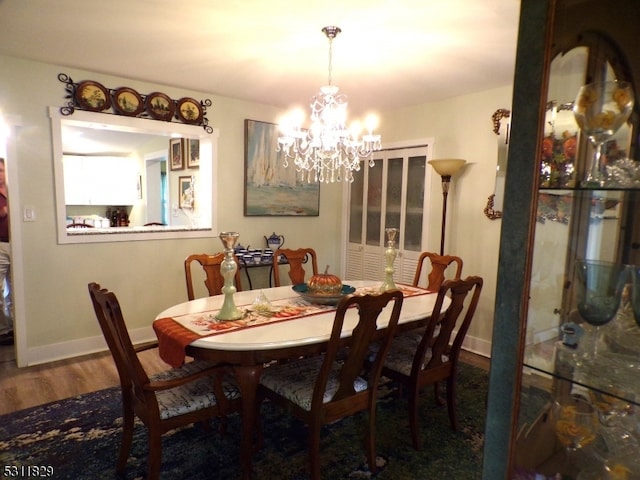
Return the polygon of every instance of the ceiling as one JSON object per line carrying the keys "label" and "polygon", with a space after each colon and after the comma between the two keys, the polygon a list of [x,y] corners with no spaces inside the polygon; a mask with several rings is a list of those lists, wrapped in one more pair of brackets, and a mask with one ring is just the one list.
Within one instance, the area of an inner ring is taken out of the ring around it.
{"label": "ceiling", "polygon": [[[336,25],[343,30],[333,42],[333,83],[348,95],[351,111],[362,115],[370,110],[395,109],[512,84],[520,0],[191,0],[187,1],[165,0],[0,0],[0,53],[63,66],[211,93],[214,107],[216,95],[273,105],[284,109],[305,104],[328,78],[328,40],[321,31],[323,26]],[[104,85],[111,89],[124,85]]]}

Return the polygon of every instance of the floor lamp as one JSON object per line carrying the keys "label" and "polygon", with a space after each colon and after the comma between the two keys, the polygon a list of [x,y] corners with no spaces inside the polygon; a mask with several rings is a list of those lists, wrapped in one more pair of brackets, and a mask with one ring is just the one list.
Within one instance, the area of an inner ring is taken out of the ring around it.
{"label": "floor lamp", "polygon": [[445,234],[446,228],[446,218],[447,200],[451,177],[457,173],[467,161],[460,159],[436,159],[427,161],[441,177],[442,181],[443,204],[442,215],[441,236],[440,255],[444,255]]}

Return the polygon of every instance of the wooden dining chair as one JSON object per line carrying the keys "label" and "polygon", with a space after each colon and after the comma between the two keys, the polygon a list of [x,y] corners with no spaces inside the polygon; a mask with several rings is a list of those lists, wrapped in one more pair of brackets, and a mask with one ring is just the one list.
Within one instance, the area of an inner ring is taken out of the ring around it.
{"label": "wooden dining chair", "polygon": [[[436,401],[439,405],[443,404],[439,394],[438,383],[446,379],[447,405],[450,423],[453,430],[457,430],[456,403],[456,379],[460,350],[476,309],[483,284],[483,279],[474,275],[465,279],[445,280],[440,287],[433,311],[427,327],[421,336],[417,336],[412,332],[403,333],[394,338],[384,363],[382,374],[399,382],[408,389],[409,418],[413,446],[417,450],[421,449],[418,424],[418,400],[420,391],[425,385],[433,384]],[[450,307],[443,309],[444,300],[449,295],[451,299]],[[451,343],[452,333],[457,326],[457,331]],[[458,325],[458,320],[464,311],[462,320]]]}
{"label": "wooden dining chair", "polygon": [[463,261],[460,257],[452,255],[441,255],[431,252],[423,252],[419,257],[413,282],[413,286],[417,287],[419,286],[423,265],[429,260],[431,268],[427,276],[427,289],[433,291],[437,291],[444,280],[446,271],[452,263],[456,263],[455,279],[461,278],[462,273]]}
{"label": "wooden dining chair", "polygon": [[[224,376],[224,370],[205,361],[192,361],[179,368],[170,369],[149,377],[137,356],[140,349],[136,349],[131,342],[119,303],[114,293],[100,287],[98,283],[89,283],[88,288],[95,313],[118,371],[122,393],[123,415],[123,431],[116,469],[119,474],[124,472],[132,445],[135,415],[147,428],[149,449],[148,460],[148,479],[159,479],[161,463],[161,436],[168,431],[197,422],[208,421],[214,417],[220,417],[224,427],[224,418],[228,413],[240,410],[240,393],[235,384]],[[144,349],[151,348],[147,343]]]}
{"label": "wooden dining chair", "polygon": [[279,249],[274,252],[274,265],[273,263],[274,286],[278,287],[281,286],[280,275],[280,267],[278,260],[282,254],[286,259],[289,265],[289,270],[288,272],[292,285],[305,283],[305,276],[309,272],[305,271],[304,265],[311,261],[310,267],[311,275],[318,275],[317,258],[315,250],[311,248],[301,248],[299,249]]}
{"label": "wooden dining chair", "polygon": [[[221,264],[224,259],[224,253],[221,252],[213,255],[207,254],[194,254],[190,255],[184,260],[184,265],[188,300],[195,300],[192,272],[192,263],[196,262],[200,264],[204,271],[205,275],[204,283],[210,296],[221,294],[224,283],[224,278],[221,273],[220,268]],[[238,267],[235,274],[234,281],[236,291],[242,291],[242,286],[240,276],[240,268]]]}
{"label": "wooden dining chair", "polygon": [[[339,302],[326,352],[320,355],[271,366],[263,371],[260,380],[259,393],[284,407],[308,425],[311,480],[320,480],[320,433],[322,426],[361,411],[367,411],[369,421],[366,445],[368,462],[371,472],[375,472],[375,429],[376,395],[382,364],[397,326],[404,297],[400,291],[395,290],[373,295],[348,295]],[[393,307],[385,334],[382,339],[380,348],[367,375],[363,376],[371,343],[377,335],[377,323],[380,312],[392,301]],[[350,335],[342,338],[347,311],[359,315],[357,324]]]}

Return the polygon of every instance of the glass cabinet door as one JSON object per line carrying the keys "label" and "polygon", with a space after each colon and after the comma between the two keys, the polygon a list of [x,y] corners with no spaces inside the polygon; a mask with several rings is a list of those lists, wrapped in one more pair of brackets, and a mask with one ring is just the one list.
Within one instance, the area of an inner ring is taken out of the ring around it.
{"label": "glass cabinet door", "polygon": [[[403,158],[389,158],[387,162],[387,176],[385,198],[386,205],[385,208],[385,228],[396,228],[401,229],[401,225],[403,202]],[[396,238],[396,245],[402,245],[404,241],[404,231],[400,230]],[[385,237],[382,240],[384,245]]]}
{"label": "glass cabinet door", "polygon": [[383,167],[383,161],[379,159],[374,161],[374,167],[370,167],[366,166],[366,161],[364,168],[369,168],[368,173],[366,209],[366,245],[375,246],[379,246],[381,241],[381,234],[382,228],[381,223],[382,219]]}
{"label": "glass cabinet door", "polygon": [[354,173],[354,182],[350,185],[349,200],[349,224],[346,273],[348,278],[382,279],[384,270],[384,251],[386,247],[385,228],[398,228],[399,232],[396,238],[396,246],[398,253],[394,265],[394,280],[403,283],[412,282],[420,252],[426,249],[425,230],[426,217],[425,213],[429,200],[427,160],[428,145],[374,152],[374,167],[369,167],[368,161],[363,162],[360,171]]}
{"label": "glass cabinet door", "polygon": [[426,156],[410,156],[408,162],[408,178],[406,194],[406,210],[403,246],[405,250],[416,252],[421,252],[423,244],[422,242],[423,234],[424,212],[423,206],[425,187]]}

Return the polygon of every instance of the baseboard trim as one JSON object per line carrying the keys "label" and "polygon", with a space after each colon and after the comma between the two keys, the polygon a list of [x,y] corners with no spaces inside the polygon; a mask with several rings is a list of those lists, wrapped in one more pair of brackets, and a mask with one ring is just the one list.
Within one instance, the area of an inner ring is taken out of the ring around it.
{"label": "baseboard trim", "polygon": [[470,352],[476,354],[489,358],[491,357],[491,342],[475,337],[467,335],[463,342],[462,349]]}
{"label": "baseboard trim", "polygon": [[[27,362],[25,366],[32,366],[81,356],[106,351],[108,348],[103,336],[97,336],[80,339],[37,347],[31,347],[27,349]],[[132,341],[135,344],[143,343],[156,340],[156,336],[151,326],[128,331]]]}

